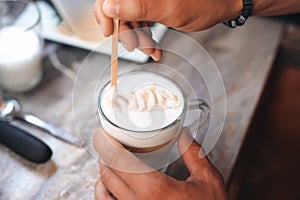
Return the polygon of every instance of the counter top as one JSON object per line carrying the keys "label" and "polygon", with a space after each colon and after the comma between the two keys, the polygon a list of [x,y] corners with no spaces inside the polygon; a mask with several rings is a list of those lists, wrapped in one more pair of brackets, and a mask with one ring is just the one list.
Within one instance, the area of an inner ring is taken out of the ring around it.
{"label": "counter top", "polygon": [[[218,25],[206,31],[187,34],[205,48],[215,62],[222,76],[224,82],[226,93],[217,95],[216,99],[211,99],[210,104],[214,105],[226,97],[226,118],[221,136],[209,155],[210,160],[220,171],[227,183],[228,181],[257,105],[262,93],[274,59],[281,36],[282,23],[273,19],[253,17],[249,19],[244,27],[230,29],[222,25]],[[26,161],[0,144],[0,199],[12,200],[23,199],[94,199],[94,184],[99,175],[97,161],[85,148],[80,149],[60,141],[40,130],[14,122],[18,126],[22,126],[47,143],[53,151],[52,159],[46,163],[37,165]],[[47,56],[44,60],[44,77],[42,83],[36,88],[28,93],[14,95],[21,103],[23,112],[29,112],[53,124],[61,127],[75,134],[78,127],[91,134],[94,130],[90,118],[94,116],[90,109],[84,106],[84,95],[73,98],[74,73],[80,68],[82,60],[90,53],[80,49],[47,42],[45,48],[45,52],[56,50],[63,65],[68,66],[67,70],[61,65],[52,66]],[[167,33],[161,44],[174,49],[180,49],[190,55],[191,59],[197,59],[197,55],[195,50],[185,45],[183,41]],[[92,73],[97,73],[110,61],[110,57],[99,54],[94,54],[89,56],[88,64]],[[72,99],[78,103],[82,103],[77,109],[81,111],[80,124],[75,127],[72,109]],[[175,59],[170,54],[166,54],[160,63],[172,66],[179,66],[182,59]],[[180,166],[172,165],[172,173],[180,173]],[[120,60],[120,66],[136,64],[125,60]],[[195,77],[194,73],[189,73],[191,83]],[[204,98],[208,98],[207,94],[203,94]]]}

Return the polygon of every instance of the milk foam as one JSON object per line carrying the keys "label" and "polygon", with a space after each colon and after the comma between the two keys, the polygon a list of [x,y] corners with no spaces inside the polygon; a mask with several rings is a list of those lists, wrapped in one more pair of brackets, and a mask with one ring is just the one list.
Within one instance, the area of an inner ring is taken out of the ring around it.
{"label": "milk foam", "polygon": [[158,130],[171,124],[181,115],[184,105],[184,101],[182,93],[178,87],[170,80],[160,75],[154,73],[145,72],[141,73],[133,74],[122,76],[118,81],[118,89],[112,88],[108,84],[103,91],[101,99],[101,108],[105,116],[113,123],[124,129],[135,131],[149,131]]}
{"label": "milk foam", "polygon": [[128,109],[132,111],[137,111],[144,112],[153,110],[158,109],[164,110],[171,109],[175,109],[180,106],[180,101],[178,97],[173,93],[166,88],[163,87],[159,85],[149,84],[150,85],[145,85],[132,92],[129,101]]}

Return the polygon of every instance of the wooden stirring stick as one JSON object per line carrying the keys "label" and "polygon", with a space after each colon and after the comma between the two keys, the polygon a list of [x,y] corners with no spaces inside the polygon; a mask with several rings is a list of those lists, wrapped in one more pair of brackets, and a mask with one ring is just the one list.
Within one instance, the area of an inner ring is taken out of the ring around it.
{"label": "wooden stirring stick", "polygon": [[111,87],[117,87],[117,81],[118,63],[118,37],[119,25],[119,21],[118,19],[114,19],[113,21],[114,26],[113,26],[114,28],[112,36],[112,46],[111,63]]}

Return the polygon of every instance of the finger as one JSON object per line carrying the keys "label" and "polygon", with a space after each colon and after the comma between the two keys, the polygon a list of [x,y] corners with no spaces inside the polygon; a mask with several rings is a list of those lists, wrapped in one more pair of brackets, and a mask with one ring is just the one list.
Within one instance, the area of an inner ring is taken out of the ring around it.
{"label": "finger", "polygon": [[113,195],[115,197],[118,199],[133,199],[134,194],[130,187],[128,186],[126,182],[122,179],[115,173],[109,168],[101,164],[100,165],[100,172],[101,180],[102,184],[106,187],[108,191],[110,191]]}
{"label": "finger", "polygon": [[149,22],[141,22],[142,26],[142,30],[151,38],[152,38],[152,34],[151,27],[150,29],[151,23]]}
{"label": "finger", "polygon": [[191,175],[192,176],[198,176],[202,174],[206,168],[211,167],[211,165],[207,158],[204,156],[200,146],[197,142],[194,141],[192,137],[188,128],[184,128],[181,136],[178,142],[178,147],[179,151],[182,155],[182,158],[187,168]]}
{"label": "finger", "polygon": [[104,36],[107,37],[111,35],[113,31],[113,22],[111,18],[107,17],[104,13],[102,7],[103,9],[103,1],[105,0],[96,0],[95,4],[94,5],[94,12],[96,19],[102,30]]}
{"label": "finger", "polygon": [[95,199],[98,200],[114,200],[114,199],[111,195],[110,193],[105,187],[101,181],[101,179],[98,179],[95,186]]}
{"label": "finger", "polygon": [[[119,40],[128,51],[132,51],[136,48],[138,48],[147,55],[149,55],[156,61],[160,60],[161,56],[162,56],[162,52],[158,44],[152,39],[152,35],[151,31],[149,27],[142,27],[142,23],[134,22],[130,22],[130,27],[127,22],[122,21],[120,24],[120,31]],[[148,25],[148,21],[143,24]]]}
{"label": "finger", "polygon": [[169,177],[161,173],[156,171],[152,168],[146,165],[131,153],[124,149],[124,147],[114,139],[108,135],[101,129],[100,129],[95,132],[94,137],[94,146],[97,152],[99,153],[103,163],[113,172],[119,176],[122,179],[133,189],[141,190],[148,187],[149,184],[156,184],[162,179],[168,179]]}
{"label": "finger", "polygon": [[149,27],[150,25],[150,23],[148,22],[130,22],[129,25],[134,29],[138,29],[142,31],[150,38],[152,38],[152,33]]}
{"label": "finger", "polygon": [[146,34],[139,28],[140,29],[134,29],[135,32],[137,36],[138,40],[138,47],[141,51],[147,55],[151,55],[154,51],[154,47],[156,43],[155,41]]}
{"label": "finger", "polygon": [[138,47],[138,41],[137,37],[135,33],[127,23],[127,22],[124,21],[120,21],[119,36],[119,40],[128,51],[133,51],[134,49]]}
{"label": "finger", "polygon": [[154,49],[153,53],[149,56],[151,56],[153,60],[158,61],[161,59],[162,55],[162,51],[159,45],[159,44],[156,43]]}
{"label": "finger", "polygon": [[119,18],[120,20],[129,21],[161,21],[162,17],[162,13],[164,13],[162,9],[163,9],[167,8],[163,5],[164,1],[156,0],[128,0],[124,1],[116,0],[105,0],[103,4],[103,10],[106,16],[110,17],[111,18]]}
{"label": "finger", "polygon": [[[149,55],[156,61],[160,60],[161,56],[162,56],[162,52],[159,46],[156,42],[156,41],[152,39],[152,36],[151,31],[149,28],[150,27],[144,27],[143,28],[143,24],[139,22],[130,22],[130,25],[133,29],[137,37],[138,41],[138,48],[147,55]],[[146,21],[144,25],[148,25]],[[147,29],[147,28],[150,30],[148,32]]]}
{"label": "finger", "polygon": [[153,169],[145,164],[135,156],[127,150],[116,140],[107,134],[101,129],[99,129],[95,132],[94,137],[94,146],[95,150],[99,153],[99,156],[102,162],[107,166],[111,168],[129,172],[138,173],[144,172],[153,171]]}
{"label": "finger", "polygon": [[157,171],[148,172],[144,173],[130,173],[117,170],[112,170],[120,177],[132,188],[133,192],[138,192],[143,193],[148,192],[150,187],[151,188],[150,190],[158,190],[162,189],[160,187],[162,183],[166,183],[171,184],[175,183],[177,181],[173,178],[168,176],[167,175]]}
{"label": "finger", "polygon": [[134,29],[141,28],[141,24],[142,23],[138,22],[132,21],[134,22],[130,22],[130,26]]}
{"label": "finger", "polygon": [[[145,40],[145,37],[147,37],[150,39],[146,39],[149,41],[147,45],[146,43],[147,41],[146,42],[142,42],[142,45],[146,45],[144,49],[141,49],[145,54],[150,55],[153,51],[152,46],[153,46],[151,38],[144,32],[143,33],[142,24],[139,22],[126,22],[122,21],[122,22],[120,25],[120,31],[119,40],[128,51],[132,51],[140,46],[139,44],[139,40]],[[150,46],[151,44],[151,48]]]}

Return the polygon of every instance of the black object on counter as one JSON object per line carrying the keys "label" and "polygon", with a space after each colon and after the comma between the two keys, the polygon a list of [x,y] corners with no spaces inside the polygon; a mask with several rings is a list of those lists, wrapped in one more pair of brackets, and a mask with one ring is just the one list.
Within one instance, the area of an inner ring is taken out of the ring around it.
{"label": "black object on counter", "polygon": [[7,122],[0,121],[0,143],[4,144],[6,146],[19,155],[28,160],[35,163],[43,163],[47,161],[51,158],[52,154],[52,152],[48,145],[47,145],[43,142],[37,138],[25,132],[25,131],[11,125]]}

